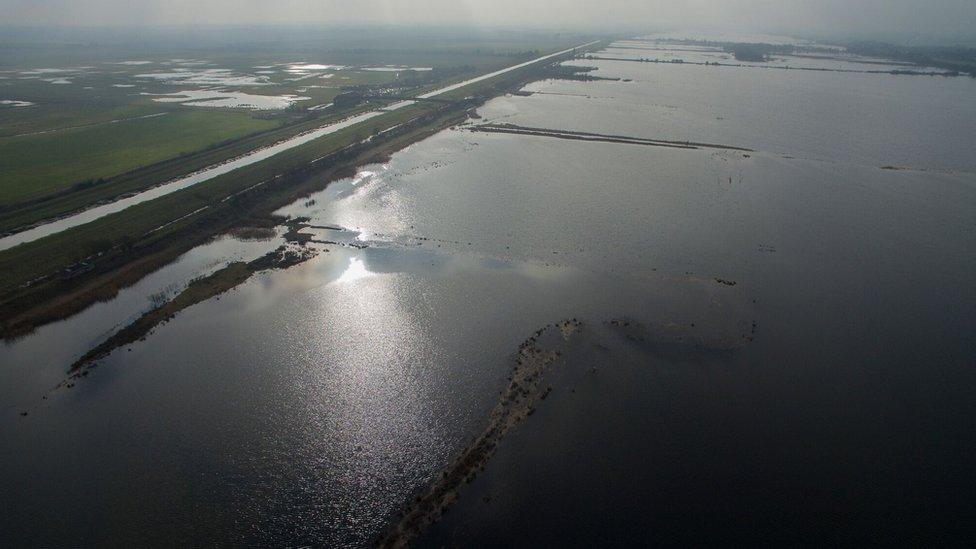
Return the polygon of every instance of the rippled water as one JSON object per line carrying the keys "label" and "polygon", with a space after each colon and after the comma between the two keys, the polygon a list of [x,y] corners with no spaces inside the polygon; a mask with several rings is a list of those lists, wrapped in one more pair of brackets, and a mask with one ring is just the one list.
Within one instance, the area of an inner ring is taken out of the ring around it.
{"label": "rippled water", "polygon": [[[930,524],[958,533],[972,507],[973,404],[976,301],[969,279],[976,266],[976,167],[967,145],[975,141],[976,85],[972,80],[583,61],[601,67],[597,74],[634,81],[545,81],[530,86],[535,96],[496,98],[478,112],[486,120],[539,127],[718,143],[756,149],[753,153],[709,149],[686,150],[447,130],[282,211],[310,217],[318,240],[366,245],[365,250],[331,243],[316,259],[285,271],[262,273],[222,297],[191,307],[143,341],[115,352],[73,389],[45,393],[72,359],[111,328],[145,308],[148,295],[235,257],[254,256],[277,244],[225,241],[197,250],[121,297],[3,348],[0,499],[4,508],[2,540],[30,544],[365,544],[480,429],[506,380],[518,344],[545,324],[571,316],[595,323],[621,317],[690,326],[704,334],[742,332],[757,322],[756,339],[718,361],[687,363],[654,357],[612,413],[645,427],[620,432],[665,438],[608,448],[607,463],[636,450],[648,468],[639,477],[659,489],[660,499],[637,503],[632,517],[677,505],[704,514],[735,507],[737,499],[772,502],[797,522],[758,513],[759,529],[814,524],[829,511],[842,518],[867,508],[858,525],[896,533]],[[711,505],[676,499],[682,491],[706,498],[710,484],[687,477],[701,471],[742,472],[742,481],[723,484]],[[585,474],[587,462],[574,462],[566,445],[552,447],[551,476]],[[629,350],[610,348],[629,369],[639,362]]]}

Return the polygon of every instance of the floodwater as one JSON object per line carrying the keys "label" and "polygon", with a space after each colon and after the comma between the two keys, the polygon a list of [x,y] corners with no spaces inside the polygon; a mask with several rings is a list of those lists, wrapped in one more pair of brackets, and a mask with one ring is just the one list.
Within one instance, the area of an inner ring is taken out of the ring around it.
{"label": "floodwater", "polygon": [[283,95],[265,95],[249,94],[244,92],[216,89],[214,90],[187,90],[152,98],[157,102],[175,102],[190,106],[230,108],[245,108],[255,110],[284,109],[289,107],[297,102],[311,99],[306,97],[287,94]]}
{"label": "floodwater", "polygon": [[[147,307],[147,297],[238,257],[254,257],[280,242],[237,243],[228,238],[196,250],[105,307],[111,314],[83,313],[1,348],[0,495],[3,544],[138,544],[367,545],[483,426],[509,376],[518,344],[549,323],[576,316],[584,322],[582,337],[569,341],[549,399],[503,443],[490,465],[425,541],[432,543],[634,543],[964,540],[973,536],[976,434],[976,294],[970,280],[976,266],[976,165],[968,145],[976,141],[976,80],[584,61],[619,81],[544,81],[526,87],[535,95],[496,98],[479,110],[482,122],[739,146],[755,151],[691,150],[446,130],[281,211],[310,218],[321,255],[289,270],[261,273],[231,292],[188,309],[142,341],[114,352],[72,388],[51,391],[75,356]],[[732,350],[640,347],[606,327],[603,321],[625,318],[649,327],[678,326],[697,341],[733,340]]]}
{"label": "floodwater", "polygon": [[360,70],[379,72],[391,72],[414,71],[422,72],[427,71],[432,71],[433,67],[418,67],[400,66],[392,65],[394,66],[370,67],[366,67]]}
{"label": "floodwater", "polygon": [[307,74],[312,71],[333,70],[338,70],[346,67],[342,65],[314,64],[316,63],[295,63],[293,64],[287,64],[286,72],[297,74]]}

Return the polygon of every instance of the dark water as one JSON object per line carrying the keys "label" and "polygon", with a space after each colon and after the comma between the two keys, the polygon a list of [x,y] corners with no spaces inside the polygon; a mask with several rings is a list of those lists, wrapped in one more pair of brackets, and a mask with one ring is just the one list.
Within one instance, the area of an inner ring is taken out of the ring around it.
{"label": "dark water", "polygon": [[[283,211],[347,231],[316,230],[326,240],[358,239],[367,250],[332,245],[316,259],[287,271],[260,274],[227,295],[192,307],[140,343],[116,352],[73,389],[45,393],[88,342],[145,308],[148,286],[110,307],[106,320],[87,312],[0,350],[4,418],[0,422],[0,541],[22,544],[365,544],[482,428],[521,341],[546,323],[577,316],[595,327],[609,317],[690,325],[705,333],[740,334],[757,322],[755,340],[722,357],[664,355],[621,343],[596,327],[581,338],[558,387],[580,386],[578,401],[557,390],[506,444],[430,543],[648,541],[892,541],[911,535],[966,536],[974,514],[976,427],[976,293],[971,282],[976,265],[976,169],[970,148],[976,140],[976,84],[973,80],[585,61],[633,82],[542,82],[527,88],[545,94],[494,99],[479,112],[487,119],[532,126],[730,144],[757,152],[669,149],[447,130],[361,173]],[[194,260],[153,286],[181,285],[207,261]],[[482,489],[496,495],[487,511],[477,506]],[[231,258],[224,249],[210,256],[217,264]],[[596,363],[599,376],[583,376]]]}

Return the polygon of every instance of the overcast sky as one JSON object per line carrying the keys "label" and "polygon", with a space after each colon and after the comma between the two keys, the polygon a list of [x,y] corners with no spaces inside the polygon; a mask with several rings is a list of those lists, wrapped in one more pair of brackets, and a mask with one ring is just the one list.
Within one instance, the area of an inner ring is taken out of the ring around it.
{"label": "overcast sky", "polygon": [[574,27],[624,25],[628,27],[742,30],[819,33],[896,32],[906,34],[963,34],[971,36],[976,32],[976,0],[552,0],[76,0],[0,0],[1,22],[10,24],[107,25],[160,24],[360,23],[517,25]]}

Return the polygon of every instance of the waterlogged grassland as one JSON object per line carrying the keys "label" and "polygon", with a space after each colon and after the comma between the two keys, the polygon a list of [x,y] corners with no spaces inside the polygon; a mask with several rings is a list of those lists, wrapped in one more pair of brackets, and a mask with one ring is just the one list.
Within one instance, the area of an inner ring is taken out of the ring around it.
{"label": "waterlogged grassland", "polygon": [[65,191],[86,180],[108,178],[141,167],[210,147],[222,142],[276,127],[278,123],[272,120],[260,119],[247,112],[219,112],[209,109],[185,109],[171,110],[159,109],[158,116],[130,119],[115,123],[97,124],[69,130],[0,139],[0,206],[6,206]]}

